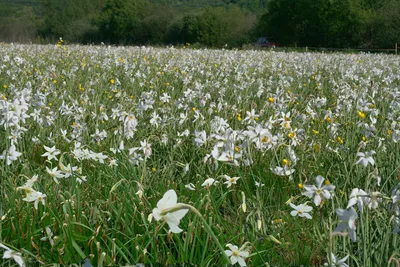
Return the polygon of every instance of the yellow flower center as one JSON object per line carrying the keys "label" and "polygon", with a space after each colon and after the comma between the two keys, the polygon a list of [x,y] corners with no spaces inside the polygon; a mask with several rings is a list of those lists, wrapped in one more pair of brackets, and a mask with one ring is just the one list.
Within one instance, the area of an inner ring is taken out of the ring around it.
{"label": "yellow flower center", "polygon": [[239,256],[239,251],[235,250],[233,251],[232,252],[232,256],[237,257]]}

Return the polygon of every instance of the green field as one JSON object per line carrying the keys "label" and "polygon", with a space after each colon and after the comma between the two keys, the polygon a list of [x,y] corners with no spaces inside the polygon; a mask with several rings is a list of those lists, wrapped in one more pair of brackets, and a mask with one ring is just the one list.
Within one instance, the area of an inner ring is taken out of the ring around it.
{"label": "green field", "polygon": [[0,217],[0,255],[3,267],[13,263],[27,266],[81,263],[86,258],[95,266],[123,266],[141,263],[178,264],[186,263],[198,266],[220,266],[224,264],[255,266],[361,266],[396,266],[400,260],[399,232],[400,224],[400,171],[400,57],[387,55],[355,54],[293,53],[254,51],[193,49],[189,46],[173,48],[92,46],[65,45],[60,41],[58,45],[34,45],[0,44],[0,180],[1,184]]}

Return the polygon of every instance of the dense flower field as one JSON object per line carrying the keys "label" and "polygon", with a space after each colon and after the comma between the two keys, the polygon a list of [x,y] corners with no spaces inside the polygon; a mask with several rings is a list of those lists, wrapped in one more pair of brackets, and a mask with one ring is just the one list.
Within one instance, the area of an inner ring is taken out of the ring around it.
{"label": "dense flower field", "polygon": [[1,198],[0,252],[5,263],[15,262],[21,266],[56,263],[63,264],[81,263],[84,259],[95,266],[159,263],[164,264],[189,263],[201,266],[229,264],[244,266],[332,265],[337,266],[393,266],[399,262],[400,202],[400,58],[395,56],[362,54],[284,53],[256,51],[205,50],[174,48],[83,46],[63,45],[60,41],[58,46],[0,44],[0,142]]}

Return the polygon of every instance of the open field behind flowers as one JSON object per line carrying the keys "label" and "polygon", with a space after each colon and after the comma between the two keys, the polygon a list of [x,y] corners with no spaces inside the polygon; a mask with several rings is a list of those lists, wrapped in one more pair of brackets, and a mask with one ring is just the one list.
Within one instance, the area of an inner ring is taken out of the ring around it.
{"label": "open field behind flowers", "polygon": [[0,250],[4,264],[14,263],[21,266],[80,263],[87,257],[94,266],[121,265],[144,263],[189,263],[201,266],[229,264],[256,266],[336,265],[341,266],[394,266],[399,263],[400,199],[399,177],[400,157],[400,57],[363,54],[353,55],[308,53],[285,53],[254,51],[198,50],[174,48],[83,46],[65,46],[60,42],[58,46],[15,45],[1,44],[0,49],[0,138],[1,201]]}

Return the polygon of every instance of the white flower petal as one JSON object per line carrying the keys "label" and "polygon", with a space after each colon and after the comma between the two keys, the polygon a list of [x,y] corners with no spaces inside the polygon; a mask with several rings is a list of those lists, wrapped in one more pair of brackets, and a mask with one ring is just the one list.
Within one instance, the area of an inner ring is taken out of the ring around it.
{"label": "white flower petal", "polygon": [[315,195],[314,200],[314,204],[317,206],[319,206],[322,200],[321,196],[319,195]]}
{"label": "white flower petal", "polygon": [[231,256],[230,261],[231,259],[231,264],[233,265],[237,263],[239,258],[235,256]]}
{"label": "white flower petal", "polygon": [[171,214],[178,220],[180,220],[188,213],[189,209],[183,209],[176,211],[172,213]]}
{"label": "white flower petal", "polygon": [[232,251],[230,250],[225,250],[225,253],[227,257],[230,257],[232,255]]}
{"label": "white flower petal", "polygon": [[358,198],[354,197],[350,199],[346,208],[347,208],[351,207],[357,203],[357,199]]}
{"label": "white flower petal", "polygon": [[161,210],[169,208],[173,206],[177,203],[177,197],[176,192],[172,189],[166,192],[161,200],[158,201],[157,206]]}
{"label": "white flower petal", "polygon": [[247,265],[246,264],[243,258],[239,257],[238,256],[238,261],[239,265],[243,267]]}
{"label": "white flower petal", "polygon": [[334,232],[342,232],[347,229],[348,229],[348,224],[344,222],[340,222],[342,223],[339,223],[337,227],[335,228]]}
{"label": "white flower petal", "polygon": [[322,185],[325,179],[325,178],[319,175],[316,177],[316,184],[318,188],[321,188]]}

